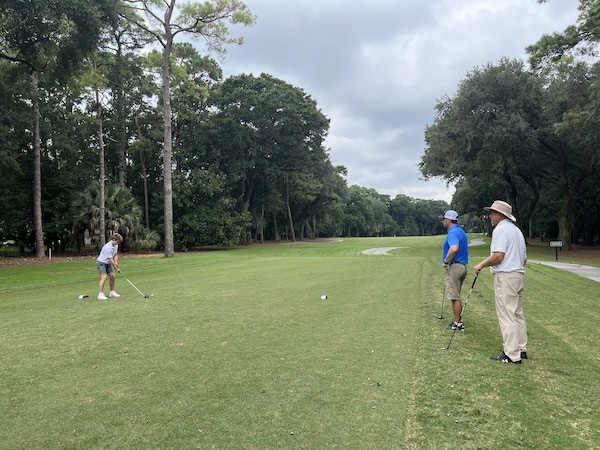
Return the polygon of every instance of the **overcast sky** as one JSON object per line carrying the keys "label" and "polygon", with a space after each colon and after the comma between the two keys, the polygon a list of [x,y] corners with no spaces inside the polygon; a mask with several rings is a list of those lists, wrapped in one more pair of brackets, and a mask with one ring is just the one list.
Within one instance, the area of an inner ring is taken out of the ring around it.
{"label": "overcast sky", "polygon": [[417,165],[424,150],[424,129],[435,117],[435,102],[445,95],[453,96],[458,83],[466,77],[468,71],[505,57],[526,59],[525,47],[536,42],[542,35],[562,30],[577,19],[577,0],[553,0],[543,5],[534,0],[244,0],[258,21],[253,27],[232,29],[233,33],[244,37],[244,45],[229,47],[223,67],[225,77],[245,73],[272,75],[302,89],[313,98],[331,122],[327,145],[333,165],[343,165],[348,169],[347,184],[371,188],[394,197],[401,193],[416,198],[450,200],[455,189],[440,180],[421,181]]}

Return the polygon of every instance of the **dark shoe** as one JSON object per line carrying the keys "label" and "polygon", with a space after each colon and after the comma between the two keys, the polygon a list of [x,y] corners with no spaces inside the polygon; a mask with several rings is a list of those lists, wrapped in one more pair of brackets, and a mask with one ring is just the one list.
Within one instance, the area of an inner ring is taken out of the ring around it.
{"label": "dark shoe", "polygon": [[522,351],[521,354],[521,359],[528,359],[528,357],[526,351]]}
{"label": "dark shoe", "polygon": [[458,323],[456,327],[458,331],[464,331],[465,329],[464,324],[462,323]]}
{"label": "dark shoe", "polygon": [[453,322],[444,328],[447,330],[455,330],[457,329],[458,325],[456,322]]}
{"label": "dark shoe", "polygon": [[522,363],[521,360],[517,361],[515,361],[511,360],[508,356],[503,353],[500,355],[496,356],[492,356],[491,359],[495,361],[506,363],[520,364]]}

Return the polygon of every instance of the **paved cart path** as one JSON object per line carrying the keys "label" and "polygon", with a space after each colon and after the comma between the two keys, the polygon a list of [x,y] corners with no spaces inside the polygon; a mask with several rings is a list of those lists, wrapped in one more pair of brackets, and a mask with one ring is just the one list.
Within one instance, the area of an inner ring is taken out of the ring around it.
{"label": "paved cart path", "polygon": [[569,263],[564,263],[553,261],[527,260],[529,265],[529,263],[536,264],[540,264],[571,272],[572,273],[582,276],[597,282],[600,282],[600,268],[589,266],[575,264]]}

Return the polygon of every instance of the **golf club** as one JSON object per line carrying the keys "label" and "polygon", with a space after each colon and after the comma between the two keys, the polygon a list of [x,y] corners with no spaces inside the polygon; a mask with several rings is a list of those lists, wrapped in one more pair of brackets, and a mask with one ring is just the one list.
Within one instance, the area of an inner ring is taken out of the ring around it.
{"label": "golf club", "polygon": [[439,320],[443,319],[443,310],[446,294],[447,283],[446,282],[446,275],[444,275],[444,285],[442,298],[440,315],[438,318]]}
{"label": "golf club", "polygon": [[141,295],[145,298],[149,298],[153,296],[153,294],[145,294],[138,289],[122,272],[122,271],[119,270],[119,272],[132,287]]}
{"label": "golf club", "polygon": [[[469,300],[470,297],[473,289],[478,277],[478,275],[476,275],[474,279],[465,301],[462,306],[461,311],[459,318],[462,322],[462,315],[464,311],[466,305]],[[453,331],[452,335],[448,344],[446,347],[443,347],[439,350],[448,350],[450,347],[453,338],[456,332],[457,328],[456,327]]]}

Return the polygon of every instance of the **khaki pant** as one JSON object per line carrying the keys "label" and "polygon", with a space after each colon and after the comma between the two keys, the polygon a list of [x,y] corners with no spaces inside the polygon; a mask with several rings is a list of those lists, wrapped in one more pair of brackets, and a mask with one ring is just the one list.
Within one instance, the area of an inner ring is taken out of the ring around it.
{"label": "khaki pant", "polygon": [[494,275],[494,286],[496,311],[503,340],[503,349],[505,354],[513,361],[517,361],[521,360],[521,351],[526,351],[527,341],[527,331],[524,313],[522,306],[522,299],[524,291],[524,274],[517,272],[499,272]]}

